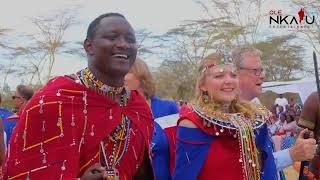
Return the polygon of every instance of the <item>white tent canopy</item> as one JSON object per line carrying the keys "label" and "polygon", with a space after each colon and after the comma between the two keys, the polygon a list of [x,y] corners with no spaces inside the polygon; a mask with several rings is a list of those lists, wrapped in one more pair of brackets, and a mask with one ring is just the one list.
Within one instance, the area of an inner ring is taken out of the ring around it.
{"label": "white tent canopy", "polygon": [[294,81],[278,82],[267,82],[263,83],[263,92],[270,90],[278,94],[282,94],[287,92],[298,93],[303,103],[304,103],[307,98],[312,92],[317,91],[316,83],[315,79],[305,79],[301,80]]}

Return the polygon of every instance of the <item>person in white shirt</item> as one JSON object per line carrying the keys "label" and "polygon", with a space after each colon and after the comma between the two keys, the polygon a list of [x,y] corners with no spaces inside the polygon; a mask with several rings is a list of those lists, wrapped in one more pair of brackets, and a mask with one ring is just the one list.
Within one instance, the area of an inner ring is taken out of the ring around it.
{"label": "person in white shirt", "polygon": [[286,106],[289,104],[287,99],[283,97],[283,94],[279,94],[279,97],[275,99],[275,100],[274,104],[277,105],[282,106],[284,111],[286,111]]}
{"label": "person in white shirt", "polygon": [[278,120],[273,124],[273,127],[271,133],[272,134],[271,138],[274,144],[274,151],[276,152],[282,149],[281,148],[281,147],[283,136],[286,133],[283,131],[283,127],[286,123],[286,117],[284,113],[281,113],[279,116]]}

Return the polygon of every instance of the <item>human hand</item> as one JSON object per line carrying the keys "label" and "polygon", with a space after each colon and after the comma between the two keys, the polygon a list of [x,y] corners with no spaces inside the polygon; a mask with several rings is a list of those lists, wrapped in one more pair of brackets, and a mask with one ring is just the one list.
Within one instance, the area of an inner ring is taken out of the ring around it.
{"label": "human hand", "polygon": [[[308,129],[303,129],[299,134],[294,145],[289,149],[290,155],[293,161],[293,162],[300,161],[311,160],[315,156],[317,147],[316,141],[313,137],[313,134],[308,131]],[[304,136],[304,135],[308,133],[310,133],[310,137],[306,139]]]}
{"label": "human hand", "polygon": [[84,173],[80,179],[83,180],[105,180],[103,179],[107,180],[107,178],[106,167],[100,166],[102,165],[97,163],[87,169]]}

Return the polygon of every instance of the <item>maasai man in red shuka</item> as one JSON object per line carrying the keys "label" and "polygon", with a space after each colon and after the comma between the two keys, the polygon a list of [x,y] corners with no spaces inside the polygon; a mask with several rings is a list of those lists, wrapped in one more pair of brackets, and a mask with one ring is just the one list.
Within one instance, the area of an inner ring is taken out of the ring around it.
{"label": "maasai man in red shuka", "polygon": [[32,98],[23,111],[11,138],[6,159],[2,167],[4,179],[72,179],[76,178],[87,179],[153,179],[153,173],[150,160],[150,144],[153,133],[153,123],[151,111],[143,97],[135,91],[129,91],[123,87],[123,80],[135,60],[137,51],[134,31],[123,15],[115,13],[108,13],[98,17],[89,26],[84,46],[89,60],[88,67],[72,75],[54,78]]}

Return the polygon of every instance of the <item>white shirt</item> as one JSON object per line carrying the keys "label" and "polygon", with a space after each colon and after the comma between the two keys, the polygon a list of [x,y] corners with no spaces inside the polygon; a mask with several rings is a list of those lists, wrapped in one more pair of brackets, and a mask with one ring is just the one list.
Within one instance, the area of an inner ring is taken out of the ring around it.
{"label": "white shirt", "polygon": [[276,98],[275,103],[274,102],[275,106],[277,104],[283,106],[284,112],[286,109],[286,105],[288,105],[288,100],[285,98]]}

